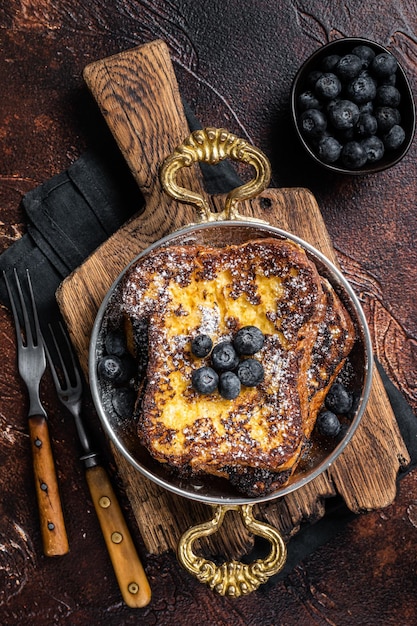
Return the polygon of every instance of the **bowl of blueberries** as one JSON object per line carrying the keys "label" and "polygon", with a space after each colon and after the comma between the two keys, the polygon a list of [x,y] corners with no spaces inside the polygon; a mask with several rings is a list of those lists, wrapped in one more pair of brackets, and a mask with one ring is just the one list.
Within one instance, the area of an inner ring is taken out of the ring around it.
{"label": "bowl of blueberries", "polygon": [[291,110],[296,132],[303,147],[316,163],[334,172],[346,174],[369,174],[384,170],[398,163],[408,151],[414,136],[415,128],[415,106],[410,86],[406,74],[397,59],[390,51],[379,44],[363,38],[343,38],[331,42],[321,47],[308,58],[299,70],[293,82],[291,93]]}

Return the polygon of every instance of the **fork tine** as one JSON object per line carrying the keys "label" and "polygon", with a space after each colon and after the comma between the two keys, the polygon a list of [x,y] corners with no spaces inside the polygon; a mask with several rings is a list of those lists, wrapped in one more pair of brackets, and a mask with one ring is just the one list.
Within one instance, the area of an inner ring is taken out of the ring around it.
{"label": "fork tine", "polygon": [[75,356],[74,351],[68,336],[61,322],[60,321],[59,326],[64,337],[71,359],[73,369],[73,373],[75,377],[75,381],[77,385],[81,385],[82,382]]}
{"label": "fork tine", "polygon": [[[20,349],[22,342],[22,338],[21,334],[19,330],[21,324],[19,318],[15,302],[15,298],[12,293],[11,286],[9,280],[5,271],[3,269],[3,275],[5,282],[10,302],[10,304],[14,320],[15,329],[18,342],[18,349]],[[15,275],[17,270],[14,269]]]}
{"label": "fork tine", "polygon": [[[64,360],[63,355],[56,336],[51,325],[49,325],[49,329],[59,361],[62,373],[64,377],[66,388],[68,390],[71,386],[71,379],[69,374],[67,365]],[[66,333],[60,321],[59,326],[62,336],[65,341],[67,349],[67,353],[70,355],[72,367],[72,373],[75,379],[75,383],[77,386],[81,384],[81,380],[72,347]],[[48,352],[50,366],[52,371],[55,384],[62,386],[59,379],[56,368],[49,353]]]}
{"label": "fork tine", "polygon": [[[32,331],[30,334],[35,345],[42,343],[42,337],[39,320],[37,309],[34,296],[31,278],[30,274],[28,269],[26,269],[26,273],[29,289],[30,296],[33,315],[35,331],[36,333],[36,338],[32,337]],[[27,311],[25,306],[26,315],[27,315]],[[29,326],[30,329],[30,323]]]}
{"label": "fork tine", "polygon": [[[44,347],[49,365],[55,386],[58,389],[62,388],[62,385],[58,375],[58,373],[51,355],[46,341],[44,341]],[[62,363],[62,356],[57,346],[56,338],[53,332],[51,325],[49,323],[48,327],[53,340],[54,345],[57,351],[61,365]],[[68,384],[66,380],[67,388]]]}
{"label": "fork tine", "polygon": [[[17,289],[19,296],[21,309],[22,311],[24,325],[26,338],[26,345],[34,345],[34,342],[30,323],[28,313],[19,278],[16,268],[14,268],[14,275]],[[29,286],[29,292],[31,290],[30,278],[28,274]],[[32,309],[33,307],[33,291],[31,295],[32,301]]]}
{"label": "fork tine", "polygon": [[33,333],[29,318],[28,308],[23,294],[22,285],[17,272],[15,267],[13,272],[21,309],[25,334],[24,341],[19,330],[21,323],[17,309],[15,298],[12,292],[10,283],[8,279],[5,271],[3,271],[4,278],[9,297],[11,307],[16,329],[16,333],[19,345],[23,345],[25,340],[26,344],[35,346],[39,344],[41,333],[38,315],[30,276],[29,270],[26,270],[27,279],[32,312],[33,317],[35,334]]}

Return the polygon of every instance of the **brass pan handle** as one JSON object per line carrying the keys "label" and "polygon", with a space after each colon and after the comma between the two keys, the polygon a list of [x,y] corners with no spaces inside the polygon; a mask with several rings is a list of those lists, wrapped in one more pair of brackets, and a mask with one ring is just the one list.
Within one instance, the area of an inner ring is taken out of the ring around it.
{"label": "brass pan handle", "polygon": [[[268,186],[271,174],[270,164],[266,156],[258,149],[224,129],[208,128],[195,131],[166,159],[161,168],[160,177],[163,188],[170,196],[181,202],[196,205],[198,212],[199,222],[238,219],[242,219],[236,208],[238,202],[256,196]],[[253,179],[229,192],[226,199],[224,210],[220,213],[212,212],[208,203],[202,195],[179,186],[176,181],[177,171],[184,167],[188,167],[197,162],[202,162],[213,165],[218,163],[228,157],[253,166],[256,174]]]}
{"label": "brass pan handle", "polygon": [[[183,567],[201,582],[207,584],[209,588],[224,596],[237,597],[251,593],[282,569],[286,561],[286,545],[277,529],[267,524],[254,519],[252,512],[252,505],[218,505],[213,519],[191,528],[182,535],[178,547],[178,558]],[[244,524],[249,531],[268,540],[272,547],[268,556],[264,560],[259,559],[249,564],[236,561],[226,562],[219,566],[206,558],[196,555],[193,551],[193,544],[196,539],[215,533],[221,527],[225,513],[229,510],[235,510],[240,512]]]}

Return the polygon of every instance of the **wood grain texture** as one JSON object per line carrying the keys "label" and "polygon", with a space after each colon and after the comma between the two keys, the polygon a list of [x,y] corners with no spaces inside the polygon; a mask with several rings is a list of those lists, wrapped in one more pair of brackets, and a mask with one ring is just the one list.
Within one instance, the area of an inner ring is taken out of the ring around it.
{"label": "wood grain texture", "polygon": [[[163,42],[154,42],[95,63],[84,72],[91,90],[147,201],[145,211],[117,232],[62,284],[57,295],[60,307],[86,372],[87,366],[88,341],[97,310],[108,289],[119,273],[140,251],[169,232],[173,225],[177,228],[192,221],[193,217],[189,207],[177,204],[162,192],[158,174],[160,164],[188,134],[181,109],[175,76],[170,67],[169,50]],[[268,512],[268,503],[259,507],[260,513],[288,536],[306,519],[317,519],[323,511],[317,503],[328,494],[339,493],[352,511],[368,510],[387,506],[395,498],[398,469],[407,464],[409,458],[378,374],[376,371],[372,393],[365,415],[350,445],[323,477],[288,498],[288,512],[285,498],[278,514],[275,506]],[[184,504],[181,498],[161,493],[157,500],[148,496],[158,490],[132,468],[116,449],[115,458],[127,490],[137,522],[148,550],[156,554],[168,548],[175,549],[180,535],[186,528],[200,519],[202,509],[193,503],[187,503],[188,514],[184,516]],[[241,214],[268,220],[270,224],[294,233],[316,247],[336,264],[337,259],[316,201],[308,189],[267,189],[256,199],[242,203]],[[194,179],[195,167],[185,171],[189,179],[181,183],[192,190],[202,184],[199,178]],[[249,539],[239,527],[237,547],[248,545]],[[223,538],[228,553],[234,552],[226,528]],[[224,198],[215,198],[217,209],[223,206]],[[160,523],[161,507],[164,511],[165,528]],[[178,524],[179,511],[183,512],[182,523]]]}
{"label": "wood grain texture", "polygon": [[[160,41],[156,41],[141,47],[115,55],[104,61],[91,64],[84,69],[84,76],[87,84],[92,91],[126,161],[143,194],[147,208],[149,225],[144,234],[149,233],[151,244],[155,239],[152,216],[155,209],[163,203],[166,209],[166,232],[170,232],[177,227],[177,206],[173,203],[166,203],[166,195],[159,181],[159,168],[167,154],[171,153],[189,132],[184,113],[178,86],[166,44]],[[197,173],[185,168],[178,182],[187,188],[195,184],[203,192]],[[153,124],[152,141],[149,141],[149,120]],[[143,68],[143,71],[136,72],[138,68]]]}

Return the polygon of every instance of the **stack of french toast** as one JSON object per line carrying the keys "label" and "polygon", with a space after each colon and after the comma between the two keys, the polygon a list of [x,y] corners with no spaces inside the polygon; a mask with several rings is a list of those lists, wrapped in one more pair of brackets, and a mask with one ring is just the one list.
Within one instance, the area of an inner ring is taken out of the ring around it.
{"label": "stack of french toast", "polygon": [[[251,497],[265,495],[286,484],[297,467],[309,441],[318,415],[328,390],[335,380],[355,342],[355,329],[350,316],[330,283],[320,275],[315,264],[300,245],[288,239],[268,237],[241,244],[216,247],[197,245],[170,246],[153,251],[130,267],[124,277],[120,294],[120,306],[133,355],[144,354],[144,341],[147,358],[146,371],[139,386],[136,410],[138,418],[138,437],[153,457],[185,476],[205,474],[226,478],[241,493]],[[263,335],[262,347],[251,357],[240,355],[239,362],[248,358],[258,360],[262,367],[262,377],[255,385],[241,385],[235,398],[225,397],[216,389],[203,393],[193,385],[193,375],[199,368],[212,368],[211,352],[197,357],[192,348],[193,340],[201,336],[209,337],[213,346],[227,341],[232,344],[239,330],[246,327],[256,327]]]}

